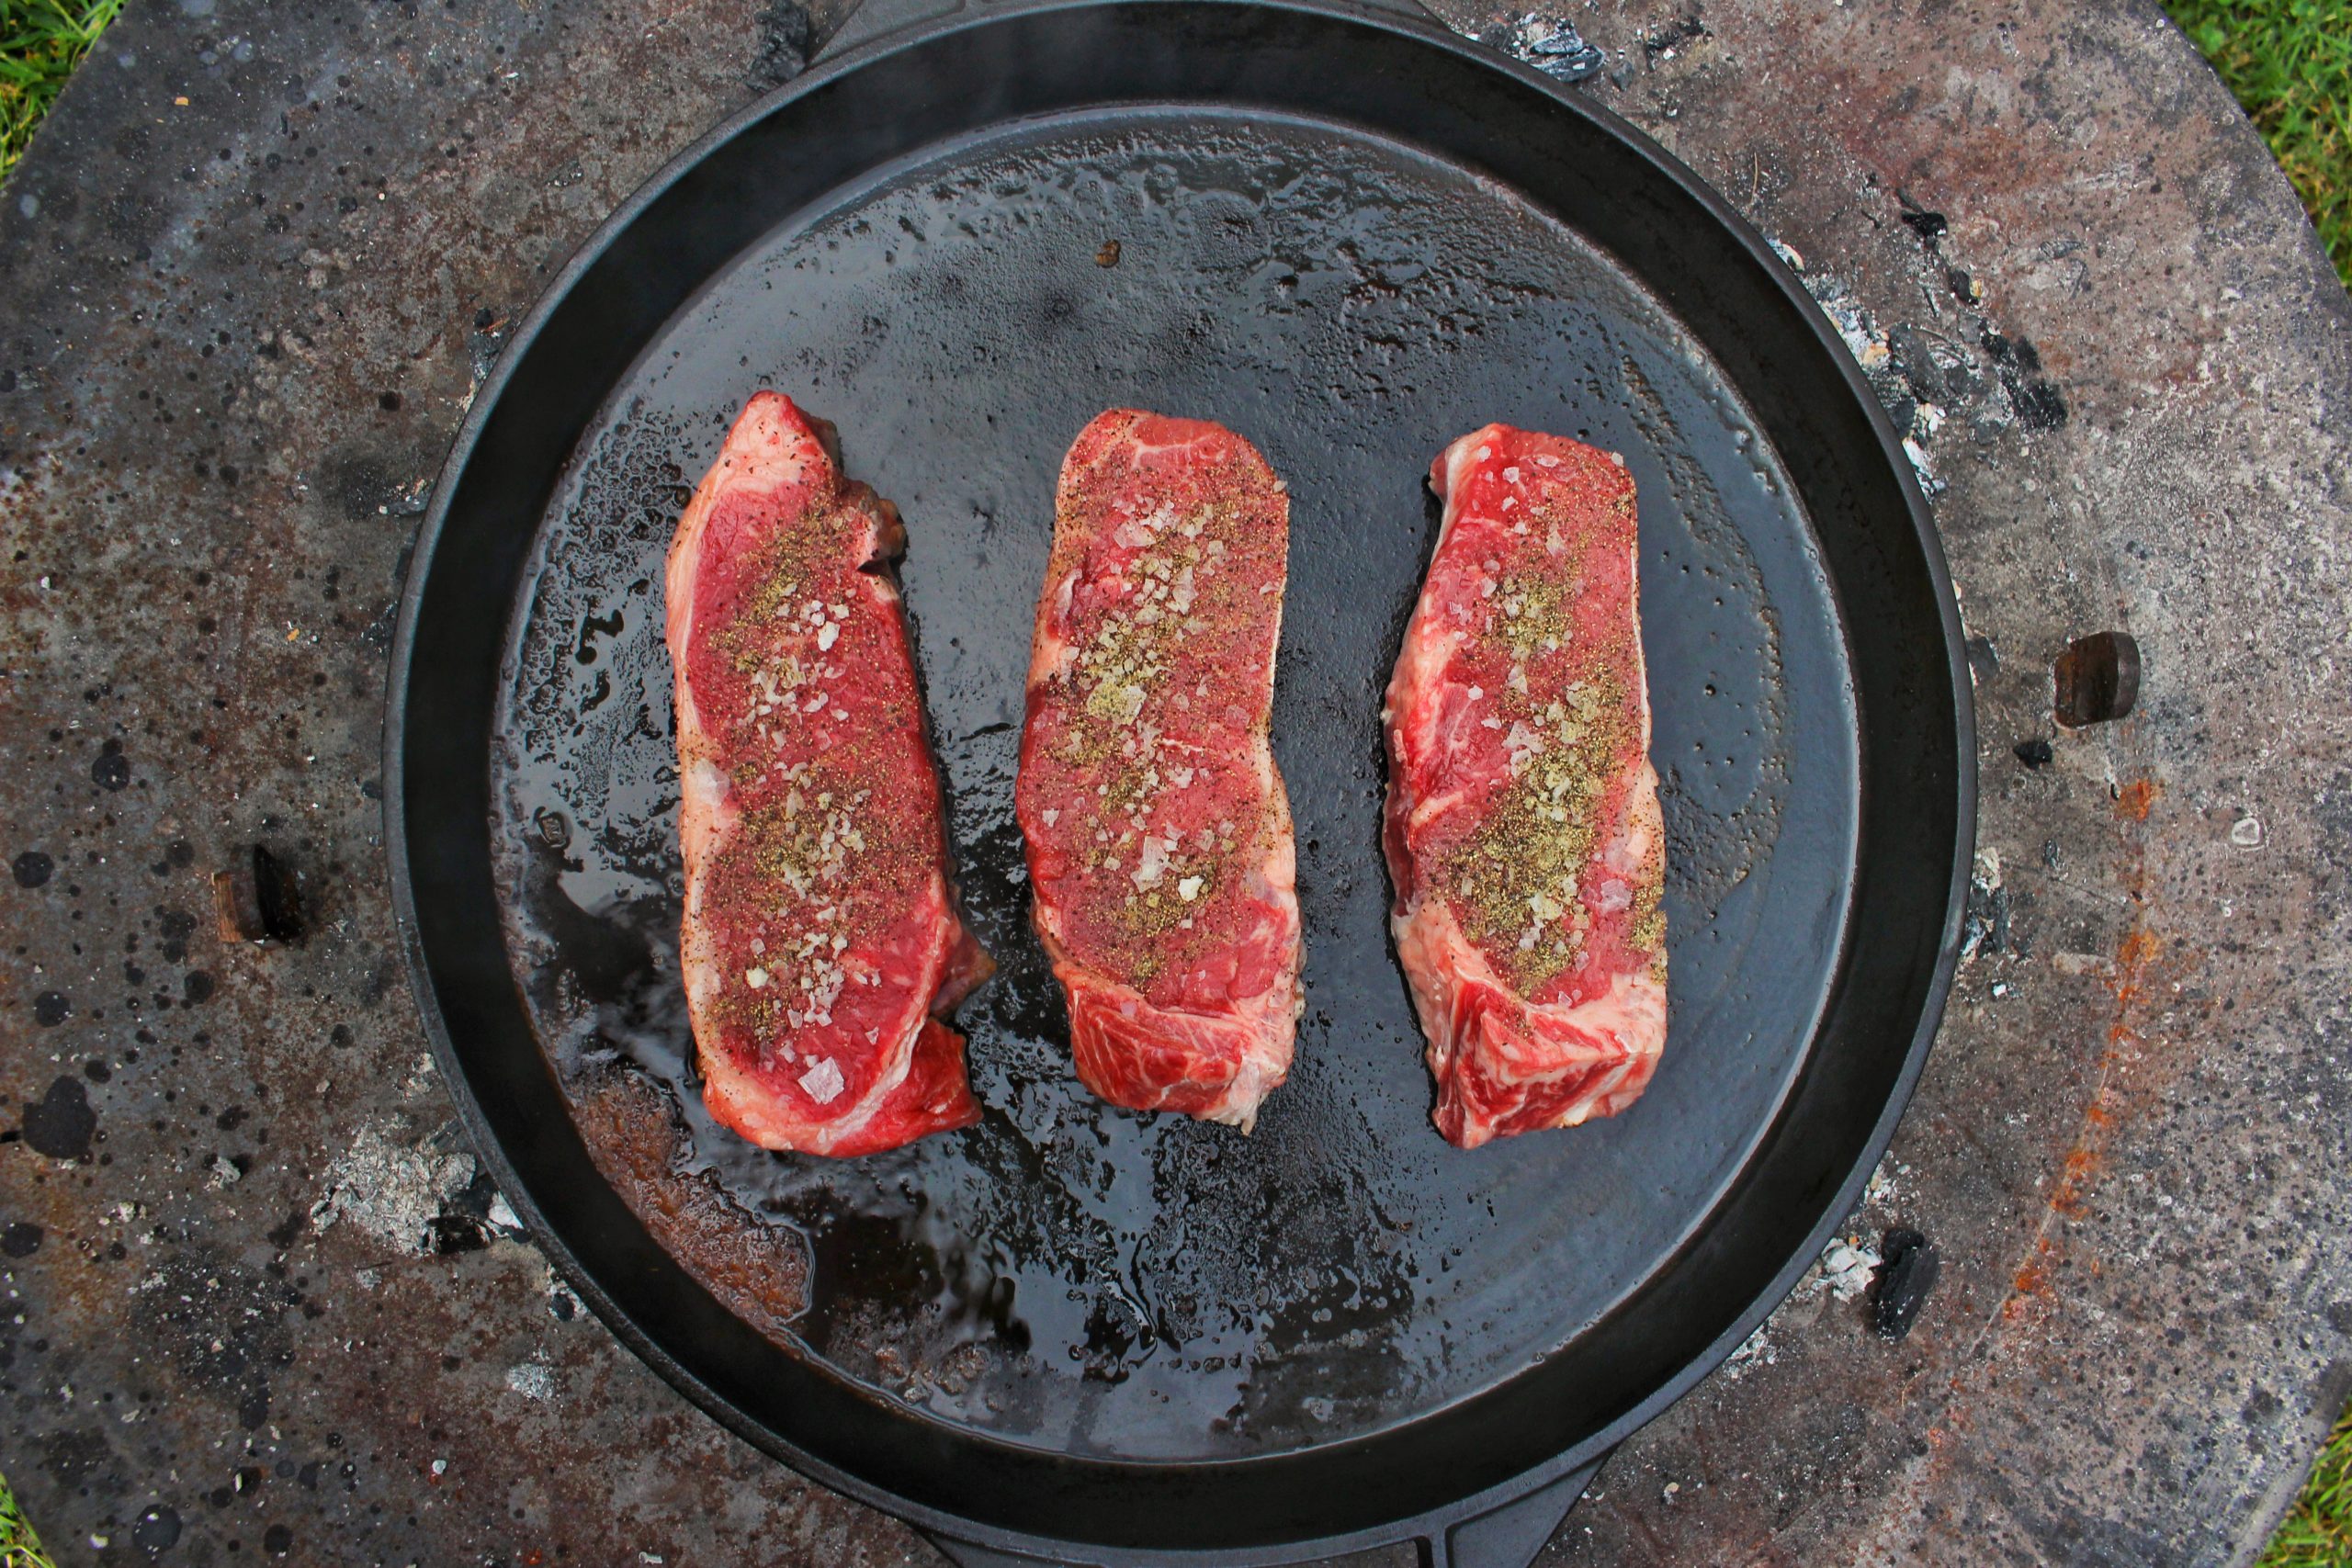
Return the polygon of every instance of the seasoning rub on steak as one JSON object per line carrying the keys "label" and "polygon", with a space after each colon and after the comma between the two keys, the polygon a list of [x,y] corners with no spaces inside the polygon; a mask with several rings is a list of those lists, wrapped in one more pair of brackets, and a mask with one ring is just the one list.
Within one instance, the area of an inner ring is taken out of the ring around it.
{"label": "seasoning rub on steak", "polygon": [[1091,1091],[1119,1106],[1171,1111],[1251,1128],[1263,1098],[1287,1076],[1299,1011],[1301,946],[1291,818],[1267,733],[1286,567],[1288,504],[1284,487],[1249,441],[1215,423],[1116,409],[1091,421],[1068,453],[1057,489],[1055,537],[1036,618],[1016,799],[1035,893],[1035,920],[1068,997],[1076,1070]]}
{"label": "seasoning rub on steak", "polygon": [[1620,458],[1572,440],[1492,424],[1453,442],[1434,463],[1430,482],[1444,502],[1442,533],[1388,691],[1385,714],[1390,771],[1385,843],[1395,891],[1392,928],[1428,1043],[1440,1132],[1465,1150],[1497,1137],[1618,1113],[1643,1093],[1659,1057],[1667,1025],[1662,830],[1638,620],[1634,487]]}
{"label": "seasoning rub on steak", "polygon": [[940,1020],[991,967],[959,919],[946,872],[939,784],[930,752],[898,592],[883,566],[904,539],[894,508],[840,475],[831,426],[813,421],[784,396],[763,390],[750,400],[682,516],[668,557],[666,636],[674,668],[685,887],[682,964],[707,1109],[718,1122],[762,1146],[839,1156],[874,1153],[978,1120],[957,1034]]}

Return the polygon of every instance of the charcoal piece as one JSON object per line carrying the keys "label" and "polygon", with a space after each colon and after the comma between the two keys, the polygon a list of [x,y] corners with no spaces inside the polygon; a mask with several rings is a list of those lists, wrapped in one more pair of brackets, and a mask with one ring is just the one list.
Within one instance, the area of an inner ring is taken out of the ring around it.
{"label": "charcoal piece", "polygon": [[1899,1340],[1908,1335],[1927,1297],[1939,1278],[1940,1261],[1937,1249],[1919,1231],[1899,1226],[1887,1229],[1880,1245],[1881,1259],[1871,1298],[1871,1327],[1882,1337]]}
{"label": "charcoal piece", "polygon": [[1515,57],[1559,81],[1573,84],[1597,74],[1607,63],[1603,51],[1585,40],[1573,24],[1530,11],[1487,41],[1493,42]]}

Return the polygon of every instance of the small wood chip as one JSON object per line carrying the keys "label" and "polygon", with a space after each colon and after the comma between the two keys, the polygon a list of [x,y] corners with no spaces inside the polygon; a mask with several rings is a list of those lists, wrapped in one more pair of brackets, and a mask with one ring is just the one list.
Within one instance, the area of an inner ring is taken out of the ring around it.
{"label": "small wood chip", "polygon": [[299,942],[303,935],[304,926],[300,894],[291,869],[257,843],[239,863],[213,874],[213,890],[218,934],[222,942]]}
{"label": "small wood chip", "polygon": [[212,880],[219,939],[224,942],[261,942],[265,935],[254,882],[249,867],[243,866],[214,873]]}

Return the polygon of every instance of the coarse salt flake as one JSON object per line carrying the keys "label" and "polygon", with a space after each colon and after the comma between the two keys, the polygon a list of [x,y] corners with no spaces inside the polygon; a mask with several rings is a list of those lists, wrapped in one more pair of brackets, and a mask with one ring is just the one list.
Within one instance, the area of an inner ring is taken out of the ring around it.
{"label": "coarse salt flake", "polygon": [[829,1057],[819,1059],[797,1081],[806,1093],[820,1105],[826,1104],[842,1093],[845,1087],[845,1079],[835,1060]]}

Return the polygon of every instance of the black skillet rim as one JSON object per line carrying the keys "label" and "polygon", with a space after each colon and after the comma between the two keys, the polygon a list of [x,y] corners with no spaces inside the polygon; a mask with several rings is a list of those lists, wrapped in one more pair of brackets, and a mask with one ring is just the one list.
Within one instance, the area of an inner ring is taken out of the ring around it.
{"label": "black skillet rim", "polygon": [[[1533,86],[1611,137],[1699,207],[1743,249],[1817,339],[1867,421],[1908,514],[1939,616],[1953,721],[1955,830],[1945,918],[1921,1013],[1893,1084],[1855,1162],[1798,1250],[1724,1332],[1606,1427],[1516,1476],[1426,1513],[1351,1531],[1254,1547],[1145,1552],[1100,1545],[1126,1560],[1195,1563],[1292,1562],[1416,1537],[1442,1536],[1448,1525],[1479,1517],[1587,1467],[1679,1399],[1741,1344],[1793,1287],[1853,1205],[1893,1137],[1939,1027],[1955,972],[1976,814],[1976,767],[1972,686],[1951,581],[1927,503],[1883,411],[1833,326],[1778,254],[1725,199],[1636,129],[1534,70],[1429,21],[1402,17],[1377,0],[1370,10],[1334,0],[1247,0],[1251,5],[1393,32]],[[406,826],[405,744],[413,659],[425,585],[461,479],[508,384],[560,305],[622,233],[711,153],[789,102],[910,45],[1043,12],[1114,5],[1161,6],[1171,0],[1045,0],[1045,4],[1004,5],[910,26],[824,60],[702,136],[629,197],[570,258],[541,294],[474,398],[437,480],[402,590],[387,694],[383,813],[396,922],[425,1031],[470,1140],[533,1237],[578,1294],[631,1350],[722,1426],[820,1483],[950,1537],[1012,1550],[1078,1543],[987,1525],[909,1498],[807,1452],[735,1404],[673,1358],[608,1294],[540,1211],[490,1125],[439,1004],[425,954]]]}

